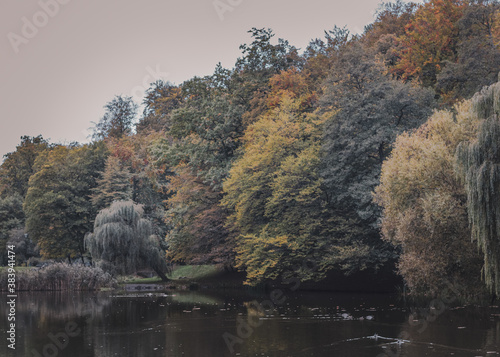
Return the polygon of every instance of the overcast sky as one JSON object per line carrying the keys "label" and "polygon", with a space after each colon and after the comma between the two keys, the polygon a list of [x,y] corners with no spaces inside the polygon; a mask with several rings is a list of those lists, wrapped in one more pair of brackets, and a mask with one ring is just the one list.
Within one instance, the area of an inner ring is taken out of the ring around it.
{"label": "overcast sky", "polygon": [[323,31],[338,26],[347,26],[352,32],[361,33],[365,25],[373,22],[380,0],[211,0],[1,0],[0,9],[0,112],[1,120],[0,143],[0,157],[14,150],[22,135],[36,136],[40,134],[52,142],[86,142],[93,122],[98,122],[104,111],[102,107],[116,95],[130,95],[138,100],[150,82],[160,78],[178,84],[196,75],[200,76],[211,74],[219,61],[225,68],[232,68],[240,53],[239,45],[251,41],[247,31],[253,27],[271,27],[277,36],[286,39],[294,46],[304,49],[312,38],[323,37]]}

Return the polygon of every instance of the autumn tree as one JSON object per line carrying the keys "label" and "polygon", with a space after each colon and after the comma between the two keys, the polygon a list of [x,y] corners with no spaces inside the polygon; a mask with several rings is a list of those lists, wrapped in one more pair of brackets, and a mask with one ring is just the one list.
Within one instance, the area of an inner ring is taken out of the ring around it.
{"label": "autumn tree", "polygon": [[165,274],[167,268],[164,252],[161,248],[158,237],[154,233],[151,222],[144,218],[142,207],[130,201],[115,201],[111,206],[100,211],[95,220],[93,231],[85,236],[85,247],[89,251],[94,262],[101,265],[105,269],[109,270],[111,265],[115,272],[122,275],[134,273],[139,269],[145,267],[150,267],[165,281],[169,281]]}
{"label": "autumn tree", "polygon": [[398,265],[399,271],[412,292],[429,296],[435,296],[451,285],[462,298],[472,298],[483,290],[479,283],[482,260],[470,239],[470,233],[467,211],[467,197],[463,184],[455,173],[455,150],[461,142],[474,138],[477,129],[478,117],[470,112],[471,103],[467,102],[455,106],[454,111],[441,111],[434,113],[430,119],[415,132],[403,134],[397,138],[391,156],[384,162],[379,186],[376,190],[376,201],[383,206],[382,234],[384,238],[400,248],[401,252]]}
{"label": "autumn tree", "polygon": [[392,35],[397,38],[404,35],[406,26],[412,21],[415,12],[417,8],[417,4],[410,2],[404,2],[401,0],[397,0],[393,2],[382,3],[378,9],[377,8],[376,18],[374,22],[366,26],[363,34],[362,39],[368,46],[373,47],[383,36]]}
{"label": "autumn tree", "polygon": [[169,117],[172,111],[180,107],[184,100],[182,93],[182,88],[161,80],[158,80],[152,84],[150,88],[146,92],[143,102],[144,107],[143,116],[136,126],[136,130],[138,134],[143,134],[149,131],[154,131],[159,132],[168,130],[170,123]]}
{"label": "autumn tree", "polygon": [[436,81],[436,77],[441,70],[445,60],[454,61],[456,57],[456,49],[459,29],[458,22],[461,17],[466,6],[465,1],[461,0],[430,0],[419,7],[406,27],[405,32],[399,39],[401,45],[400,60],[392,70],[393,73],[404,79],[419,79],[424,86],[433,86]]}
{"label": "autumn tree", "polygon": [[167,180],[166,176],[170,173],[168,166],[164,164],[157,164],[151,150],[152,144],[165,133],[146,130],[146,131],[129,136],[124,136],[120,138],[107,138],[106,145],[109,155],[105,170],[103,171],[92,196],[98,210],[108,207],[115,200],[131,200],[143,206],[145,217],[152,222],[155,233],[159,236],[164,236],[166,229],[166,225],[164,221],[164,201],[168,198]]}
{"label": "autumn tree", "polygon": [[260,28],[253,28],[247,32],[251,34],[253,41],[249,44],[244,44],[239,47],[242,52],[242,56],[238,58],[235,65],[234,74],[231,79],[232,96],[237,104],[241,105],[245,110],[243,118],[243,122],[246,126],[254,121],[268,109],[266,103],[266,98],[269,91],[269,78],[283,71],[293,67],[301,67],[303,60],[298,54],[297,49],[289,44],[289,42],[283,39],[278,39],[276,44],[273,40],[274,34],[271,29]]}
{"label": "autumn tree", "polygon": [[317,38],[311,41],[305,50],[302,57],[304,62],[299,71],[309,84],[311,90],[319,93],[322,89],[323,83],[329,72],[333,68],[338,56],[352,39],[351,34],[347,28],[341,28],[336,26],[331,30],[325,31],[324,35],[324,39]]}
{"label": "autumn tree", "polygon": [[240,145],[240,139],[245,128],[242,122],[243,107],[235,102],[229,86],[230,76],[224,69],[218,66],[214,74],[203,78],[195,78],[182,84],[183,95],[186,99],[185,104],[171,113],[169,130],[165,134],[163,139],[157,141],[152,150],[156,158],[156,164],[170,168],[168,188],[170,196],[167,201],[167,222],[169,229],[166,240],[169,246],[168,255],[175,261],[198,263],[218,263],[230,265],[232,261],[231,245],[228,241],[228,232],[224,226],[226,211],[218,206],[221,198],[222,182],[225,178]]}
{"label": "autumn tree", "polygon": [[[278,278],[283,272],[292,272],[294,265],[307,259],[320,261],[328,243],[320,240],[321,232],[325,229],[323,217],[324,201],[322,195],[322,182],[318,172],[320,143],[321,121],[313,115],[301,114],[299,110],[300,102],[285,97],[280,105],[249,127],[244,137],[244,154],[234,164],[224,185],[225,196],[222,202],[232,213],[229,219],[230,226],[239,234],[236,238],[236,266],[247,271],[247,282],[253,284],[270,279]],[[314,272],[301,271],[296,273],[303,279],[310,279],[314,277]]]}
{"label": "autumn tree", "polygon": [[101,177],[97,181],[97,186],[93,189],[92,200],[93,205],[99,210],[110,206],[113,201],[130,200],[132,196],[131,177],[131,173],[127,167],[123,167],[119,159],[115,156],[109,156],[106,161],[105,167]]}
{"label": "autumn tree", "polygon": [[456,60],[451,59],[444,62],[444,67],[437,77],[436,89],[445,103],[451,103],[464,98],[469,99],[484,86],[496,83],[500,69],[500,53],[495,33],[500,29],[498,18],[500,6],[496,1],[479,1],[470,4],[466,7],[458,23],[459,34],[456,47]]}

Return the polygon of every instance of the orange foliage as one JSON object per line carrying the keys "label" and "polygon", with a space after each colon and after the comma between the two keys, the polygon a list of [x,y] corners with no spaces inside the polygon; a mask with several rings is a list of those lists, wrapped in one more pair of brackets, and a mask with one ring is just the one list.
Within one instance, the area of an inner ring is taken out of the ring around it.
{"label": "orange foliage", "polygon": [[404,35],[400,37],[401,50],[399,63],[392,70],[392,72],[404,79],[419,78],[427,85],[434,83],[436,74],[440,71],[442,61],[454,59],[458,35],[458,21],[462,16],[466,6],[465,2],[461,0],[431,0],[420,7],[416,12],[414,17],[410,23],[406,26]]}

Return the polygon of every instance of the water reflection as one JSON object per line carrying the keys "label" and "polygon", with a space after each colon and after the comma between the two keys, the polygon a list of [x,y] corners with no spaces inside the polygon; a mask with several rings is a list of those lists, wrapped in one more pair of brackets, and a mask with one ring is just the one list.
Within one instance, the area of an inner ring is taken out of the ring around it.
{"label": "water reflection", "polygon": [[[413,310],[394,297],[386,295],[337,294],[315,293],[288,294],[272,309],[263,312],[258,303],[268,300],[269,296],[239,292],[221,293],[175,292],[105,293],[20,293],[16,307],[17,337],[16,352],[8,351],[6,338],[0,339],[0,356],[97,356],[101,357],[122,356],[313,356],[376,356],[382,354],[389,356],[498,356],[500,337],[500,310],[496,307],[471,307],[450,309],[429,314],[429,309]],[[7,329],[6,309],[0,309],[0,330],[5,337]],[[411,342],[397,341],[398,336]],[[227,344],[234,348],[233,354]]]}

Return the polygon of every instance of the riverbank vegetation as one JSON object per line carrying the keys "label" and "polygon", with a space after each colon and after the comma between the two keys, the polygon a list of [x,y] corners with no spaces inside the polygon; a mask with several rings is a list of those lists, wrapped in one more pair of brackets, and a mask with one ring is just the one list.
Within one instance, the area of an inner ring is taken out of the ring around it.
{"label": "riverbank vegetation", "polygon": [[[80,265],[72,265],[65,263],[54,263],[42,268],[28,268],[22,269],[16,268],[15,279],[16,291],[56,291],[60,290],[71,291],[94,291],[103,289],[116,287],[117,281],[108,273],[99,268],[91,267],[87,267]],[[0,269],[0,290],[6,290],[8,285],[8,269]]]}
{"label": "riverbank vegetation", "polygon": [[254,285],[271,280],[321,280],[330,272],[352,275],[361,271],[398,271],[412,293],[434,296],[451,287],[465,299],[500,291],[500,235],[497,164],[499,84],[495,84],[500,70],[500,5],[497,1],[429,0],[420,5],[398,1],[380,6],[375,21],[357,35],[336,26],[301,50],[283,39],[276,40],[271,29],[251,28],[252,42],[241,46],[241,56],[230,70],[218,64],[212,75],[191,78],[178,85],[162,81],[152,83],[142,103],[143,112],[129,97],[117,96],[109,102],[89,144],[52,144],[41,137],[23,137],[16,151],[6,155],[0,169],[0,255],[5,265],[7,243],[15,245],[19,265],[31,257],[90,263],[121,275],[149,267],[168,279],[169,264],[210,265],[246,272],[246,283]]}

